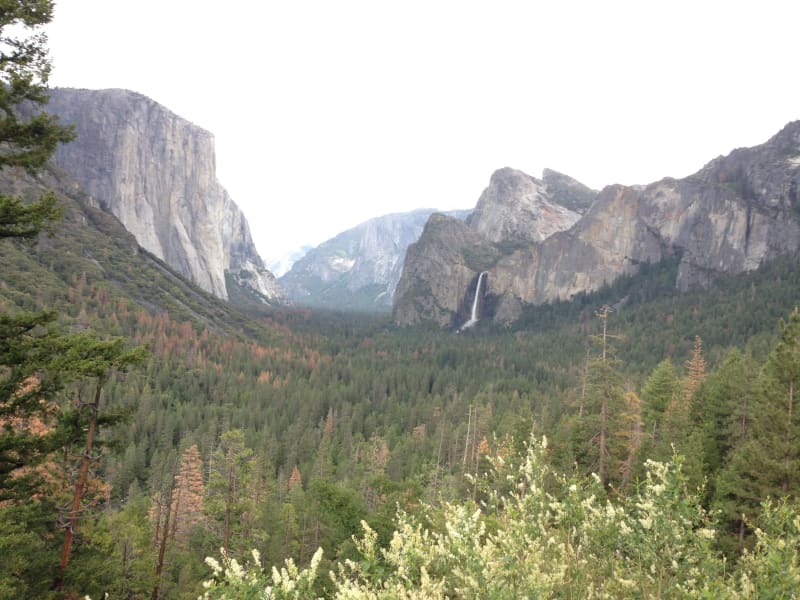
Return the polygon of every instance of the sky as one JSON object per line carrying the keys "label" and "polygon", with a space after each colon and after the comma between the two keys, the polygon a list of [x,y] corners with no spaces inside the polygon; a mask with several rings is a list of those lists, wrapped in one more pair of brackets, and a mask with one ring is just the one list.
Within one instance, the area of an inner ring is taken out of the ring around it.
{"label": "sky", "polygon": [[637,184],[692,174],[712,159],[735,148],[762,143],[800,115],[800,83],[797,45],[800,2],[785,0],[736,1],[511,1],[253,0],[57,0],[54,19],[47,29],[54,70],[49,81],[54,87],[123,88],[140,92],[215,135],[218,179],[246,214],[258,250],[267,261],[306,244],[317,244],[370,218],[425,207],[444,209],[472,208],[495,170],[509,165],[539,178],[544,167],[563,172],[596,189],[612,183]]}

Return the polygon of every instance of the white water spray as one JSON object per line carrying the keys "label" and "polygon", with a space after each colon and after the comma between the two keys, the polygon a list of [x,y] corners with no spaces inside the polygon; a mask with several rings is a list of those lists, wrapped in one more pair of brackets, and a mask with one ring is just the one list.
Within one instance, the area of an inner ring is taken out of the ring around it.
{"label": "white water spray", "polygon": [[471,312],[470,318],[467,322],[463,324],[459,331],[462,331],[471,327],[477,323],[479,319],[478,311],[479,305],[479,300],[481,296],[481,290],[487,272],[485,271],[480,273],[477,283],[473,302]]}

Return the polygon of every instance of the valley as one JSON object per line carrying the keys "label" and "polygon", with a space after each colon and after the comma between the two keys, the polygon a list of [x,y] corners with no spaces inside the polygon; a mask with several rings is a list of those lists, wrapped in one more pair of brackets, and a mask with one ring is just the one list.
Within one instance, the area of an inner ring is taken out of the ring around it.
{"label": "valley", "polygon": [[[1,62],[0,213],[0,598],[74,599],[79,598],[360,598],[791,597],[800,585],[800,431],[795,398],[800,379],[800,122],[791,122],[765,143],[716,158],[690,177],[596,190],[549,168],[538,178],[506,166],[495,171],[472,209],[444,212],[428,209],[377,216],[310,250],[278,279],[268,271],[253,242],[250,222],[216,177],[213,135],[143,95],[125,90],[47,89],[44,65],[32,59],[16,71]],[[32,10],[12,18],[32,28],[50,20],[51,13]]]}

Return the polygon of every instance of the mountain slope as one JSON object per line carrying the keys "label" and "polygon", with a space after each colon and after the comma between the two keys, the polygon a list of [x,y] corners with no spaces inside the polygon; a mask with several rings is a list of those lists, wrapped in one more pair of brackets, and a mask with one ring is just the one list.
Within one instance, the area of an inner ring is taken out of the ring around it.
{"label": "mountain slope", "polygon": [[[642,188],[617,185],[606,187],[571,229],[555,233],[541,242],[529,242],[509,234],[484,239],[497,245],[501,251],[496,261],[482,267],[488,272],[489,315],[504,322],[517,319],[523,306],[567,299],[580,292],[594,290],[624,274],[636,273],[641,263],[656,262],[675,255],[681,256],[676,282],[679,289],[710,285],[720,276],[752,270],[765,262],[797,250],[800,240],[800,198],[797,191],[800,178],[800,122],[792,123],[762,146],[738,150],[711,162],[699,172],[682,180],[665,179]],[[442,243],[423,234],[415,254],[420,264],[406,264],[399,287],[416,292],[397,296],[394,311],[396,322],[406,324],[433,318],[435,313],[410,309],[410,305],[448,307],[449,319],[435,318],[444,326],[456,326],[462,318],[447,299],[453,297],[470,298],[469,278],[447,281],[447,293],[424,300],[413,297],[415,293],[426,293],[429,281],[438,276],[432,267],[441,258],[434,255]],[[471,250],[468,246],[460,249],[462,256]],[[403,281],[408,278],[422,281]]]}
{"label": "mountain slope", "polygon": [[141,246],[217,297],[227,299],[225,272],[231,272],[234,280],[253,289],[269,301],[282,302],[285,298],[274,277],[265,268],[256,250],[244,215],[216,179],[213,135],[180,117],[143,95],[124,90],[93,90],[53,89],[47,111],[59,116],[63,122],[75,124],[77,137],[74,142],[58,147],[54,163],[76,179],[101,207],[116,216],[133,235]]}
{"label": "mountain slope", "polygon": [[[122,334],[122,329],[115,329],[113,323],[129,314],[132,319],[137,312],[169,316],[178,322],[191,321],[203,328],[228,335],[241,335],[242,330],[262,336],[267,330],[246,318],[229,304],[201,289],[154,255],[143,249],[115,217],[99,208],[74,180],[62,171],[51,168],[35,178],[16,172],[4,172],[0,177],[0,191],[34,199],[45,190],[54,190],[65,214],[52,235],[41,234],[35,243],[29,244],[7,240],[0,244],[0,310],[55,308],[62,311],[63,318],[82,328],[100,328],[104,334]],[[83,313],[82,305],[88,305],[104,319],[103,323],[88,319]]]}
{"label": "mountain slope", "polygon": [[[305,305],[347,310],[388,311],[399,279],[406,250],[409,245],[418,239],[429,216],[434,213],[434,209],[419,209],[406,213],[396,213],[372,219],[340,234],[306,253],[279,281],[293,301]],[[466,217],[466,211],[454,211],[449,214]]]}

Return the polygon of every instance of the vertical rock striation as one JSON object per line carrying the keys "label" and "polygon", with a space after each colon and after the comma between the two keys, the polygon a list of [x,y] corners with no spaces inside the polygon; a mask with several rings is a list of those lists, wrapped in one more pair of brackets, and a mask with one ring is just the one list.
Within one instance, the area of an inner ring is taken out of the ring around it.
{"label": "vertical rock striation", "polygon": [[[505,169],[496,172],[468,222],[480,237],[479,241],[449,237],[450,246],[441,242],[445,227],[426,228],[416,246],[409,250],[394,308],[395,321],[406,325],[431,319],[442,325],[453,325],[459,310],[451,299],[466,294],[465,283],[482,270],[489,270],[488,291],[496,320],[511,321],[518,317],[523,306],[569,298],[579,292],[596,290],[623,274],[635,273],[641,264],[681,255],[676,284],[679,289],[710,285],[721,276],[750,271],[779,256],[800,251],[800,121],[796,121],[760,146],[735,150],[727,156],[715,159],[694,175],[680,180],[668,178],[644,187],[608,186],[592,199],[584,186],[546,170],[543,183]],[[553,203],[559,197],[583,214],[570,227],[541,235],[531,233],[533,223],[549,219],[555,213],[541,200],[544,195]],[[475,253],[485,259],[454,278],[450,272]]]}
{"label": "vertical rock striation", "polygon": [[[571,228],[581,218],[581,214],[558,203],[555,198],[592,193],[589,189],[568,177],[553,172],[558,178],[551,177],[550,184],[532,177],[520,171],[506,167],[495,172],[480,197],[474,210],[464,224],[444,215],[433,215],[416,243],[409,247],[395,297],[393,316],[396,322],[403,324],[432,321],[442,327],[459,328],[469,319],[470,291],[481,272],[488,271],[486,294],[497,296],[508,283],[509,273],[502,273],[500,281],[494,281],[497,264],[508,256],[520,256],[534,245]],[[515,318],[521,306],[507,301],[495,309],[494,316],[505,315],[509,319]],[[572,205],[583,210],[592,201],[581,198]],[[530,256],[523,263],[527,269],[537,257]]]}
{"label": "vertical rock striation", "polygon": [[265,269],[252,241],[247,221],[241,211],[216,179],[214,141],[211,133],[176,115],[143,95],[125,90],[95,90],[53,89],[47,110],[59,116],[63,122],[75,124],[77,137],[74,142],[59,147],[55,155],[55,164],[74,177],[102,208],[115,215],[142,247],[164,261],[203,289],[220,298],[228,298],[225,280],[226,271],[234,275],[237,280],[259,292],[265,299],[280,302],[285,298],[274,277]]}

